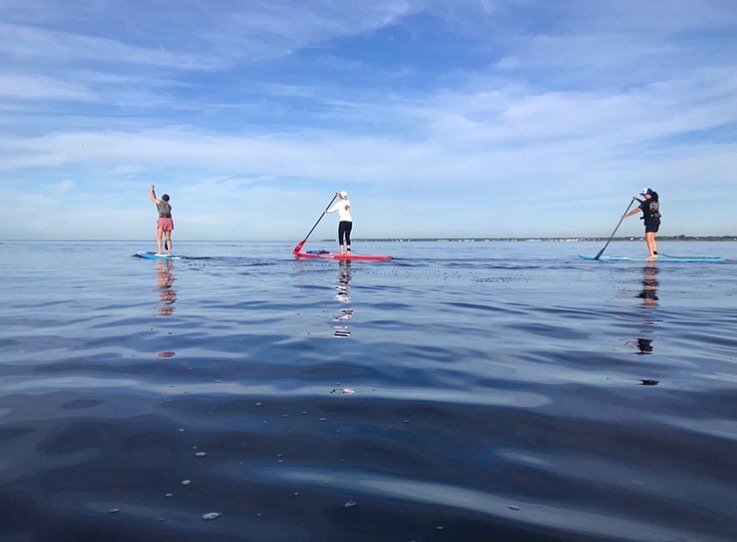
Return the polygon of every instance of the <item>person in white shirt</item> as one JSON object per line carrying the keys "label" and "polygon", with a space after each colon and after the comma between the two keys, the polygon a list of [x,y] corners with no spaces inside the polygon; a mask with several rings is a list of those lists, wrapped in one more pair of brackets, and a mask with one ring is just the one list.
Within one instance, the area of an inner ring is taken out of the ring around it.
{"label": "person in white shirt", "polygon": [[[351,251],[351,243],[350,236],[353,223],[350,211],[351,209],[350,203],[347,197],[347,192],[342,191],[335,194],[340,198],[334,205],[325,211],[327,213],[338,212],[339,225],[338,228],[338,240],[340,247],[340,253],[341,255]],[[346,252],[344,252],[344,242],[345,240]]]}

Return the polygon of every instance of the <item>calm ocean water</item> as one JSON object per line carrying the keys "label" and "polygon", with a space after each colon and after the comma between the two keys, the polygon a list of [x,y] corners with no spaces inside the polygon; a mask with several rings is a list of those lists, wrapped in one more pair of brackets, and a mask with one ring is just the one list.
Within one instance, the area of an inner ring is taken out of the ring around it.
{"label": "calm ocean water", "polygon": [[[355,243],[362,252],[391,253],[397,260],[386,263],[299,262],[290,257],[291,243],[177,243],[177,252],[196,258],[166,263],[135,259],[131,254],[152,244],[83,242],[68,243],[0,242],[0,541],[166,540],[191,541],[418,541],[736,540],[737,520],[737,264],[580,262],[576,254],[596,254],[602,243]],[[720,255],[737,261],[737,243],[661,243],[661,252],[682,255]],[[643,255],[644,243],[616,242],[607,255]]]}

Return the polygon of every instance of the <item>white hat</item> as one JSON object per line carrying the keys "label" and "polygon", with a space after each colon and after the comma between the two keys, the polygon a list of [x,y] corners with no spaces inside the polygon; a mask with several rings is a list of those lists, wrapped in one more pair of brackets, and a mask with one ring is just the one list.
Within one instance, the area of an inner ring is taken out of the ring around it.
{"label": "white hat", "polygon": [[348,195],[346,191],[340,191],[339,194],[341,197],[346,198],[347,198],[347,194]]}

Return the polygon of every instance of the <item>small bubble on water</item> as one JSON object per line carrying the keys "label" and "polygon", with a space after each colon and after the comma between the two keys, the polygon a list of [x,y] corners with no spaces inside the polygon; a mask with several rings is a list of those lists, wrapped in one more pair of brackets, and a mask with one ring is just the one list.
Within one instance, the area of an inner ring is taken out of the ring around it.
{"label": "small bubble on water", "polygon": [[404,420],[403,421],[404,424],[408,424],[411,422],[407,419],[406,419]]}
{"label": "small bubble on water", "polygon": [[444,530],[444,526],[440,525],[436,527],[436,530],[440,531]]}
{"label": "small bubble on water", "polygon": [[203,520],[208,521],[217,519],[222,514],[215,512],[211,512],[203,515],[202,518]]}
{"label": "small bubble on water", "polygon": [[323,417],[321,417],[319,421],[323,422],[327,421],[327,418]]}
{"label": "small bubble on water", "polygon": [[170,498],[174,495],[171,493],[166,493],[165,496],[166,498]]}
{"label": "small bubble on water", "polygon": [[116,508],[114,508],[109,510],[110,513],[118,513],[120,510]]}
{"label": "small bubble on water", "polygon": [[185,431],[184,428],[180,428],[179,427],[178,432],[183,432]]}
{"label": "small bubble on water", "polygon": [[521,509],[517,506],[511,505],[507,507],[509,508],[509,509],[514,511],[518,511]]}
{"label": "small bubble on water", "polygon": [[186,479],[181,482],[181,485],[187,486],[191,484],[191,480]]}
{"label": "small bubble on water", "polygon": [[295,496],[299,496],[299,492],[297,491],[296,491],[292,494]]}
{"label": "small bubble on water", "polygon": [[206,452],[198,452],[194,454],[197,457],[205,457],[207,455]]}
{"label": "small bubble on water", "polygon": [[344,504],[345,509],[346,508],[351,508],[357,506],[358,503],[354,501],[349,501]]}
{"label": "small bubble on water", "polygon": [[256,402],[255,405],[258,406],[262,406],[262,402]]}

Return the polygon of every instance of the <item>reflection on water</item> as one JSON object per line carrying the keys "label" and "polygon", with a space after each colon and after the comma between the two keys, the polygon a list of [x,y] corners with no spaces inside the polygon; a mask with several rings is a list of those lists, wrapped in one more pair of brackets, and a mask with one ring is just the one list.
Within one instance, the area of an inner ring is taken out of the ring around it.
{"label": "reflection on water", "polygon": [[657,305],[658,300],[657,289],[659,285],[657,277],[659,270],[656,266],[655,261],[650,261],[643,269],[642,290],[636,297],[643,299],[643,303],[645,306],[652,305]]}
{"label": "reflection on water", "polygon": [[175,280],[173,273],[173,262],[169,260],[157,262],[157,287],[161,303],[157,309],[156,314],[160,316],[169,316],[173,314],[174,310],[174,304],[177,298],[176,290],[172,287]]}
{"label": "reflection on water", "polygon": [[[351,302],[350,293],[351,267],[351,261],[339,261],[339,269],[337,283],[335,287],[336,291],[335,299],[343,304],[348,304]],[[345,322],[351,319],[354,312],[354,308],[342,308],[339,314],[333,316],[333,321],[340,322]],[[337,337],[348,337],[351,333],[347,325],[335,325],[333,328],[333,334]]]}
{"label": "reflection on water", "polygon": [[[350,269],[332,261],[292,260],[290,243],[208,243],[183,245],[182,253],[225,255],[207,260],[160,262],[130,258],[138,246],[109,243],[3,244],[0,256],[0,541],[261,541],[439,542],[730,541],[737,530],[736,317],[736,264],[616,263],[599,265],[578,260],[578,253],[594,253],[602,247],[583,243],[417,243],[377,247],[404,257],[389,264],[352,263]],[[637,253],[641,243],[620,241],[621,253]],[[737,254],[737,243],[722,243],[712,250]],[[683,240],[680,252],[710,252]],[[350,337],[335,337],[333,326],[350,326]],[[178,311],[169,318],[155,316],[160,305]],[[44,268],[43,282],[27,280]]]}
{"label": "reflection on water", "polygon": [[[641,307],[645,309],[651,309],[657,307],[659,299],[658,294],[659,283],[657,277],[659,270],[656,265],[656,261],[649,261],[643,269],[643,277],[641,282],[642,288],[636,297],[643,300]],[[650,336],[652,335],[656,321],[650,315],[644,322],[642,332],[642,336],[629,343],[633,347],[637,350],[637,355],[644,355],[653,353],[653,340]]]}

